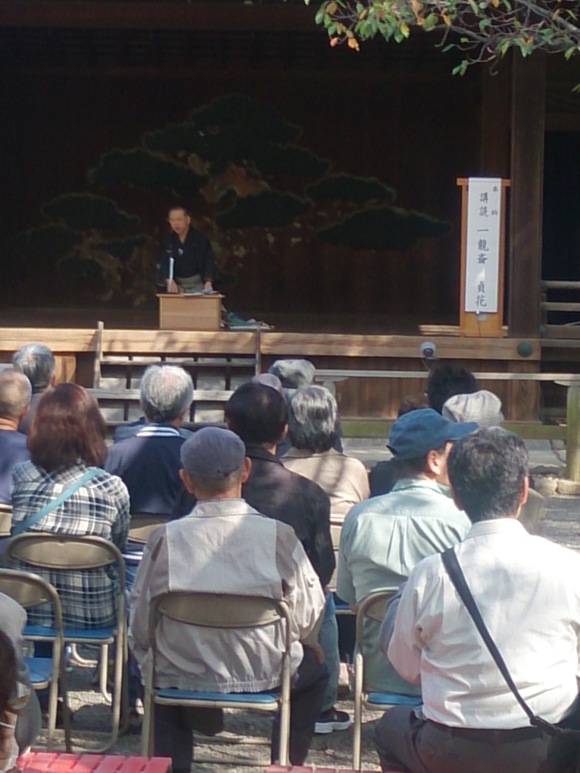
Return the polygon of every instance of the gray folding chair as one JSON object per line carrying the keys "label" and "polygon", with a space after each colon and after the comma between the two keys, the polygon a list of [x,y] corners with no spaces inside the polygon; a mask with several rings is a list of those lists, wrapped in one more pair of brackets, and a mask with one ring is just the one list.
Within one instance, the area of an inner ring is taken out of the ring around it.
{"label": "gray folding chair", "polygon": [[159,515],[135,513],[131,515],[128,536],[128,540],[138,543],[146,544],[152,532],[160,526],[166,524],[169,520],[167,516]]}
{"label": "gray folding chair", "polygon": [[49,688],[47,734],[47,747],[49,751],[53,748],[57,717],[59,685],[63,701],[63,719],[66,749],[71,751],[70,718],[67,696],[66,673],[64,665],[64,645],[61,603],[55,588],[40,576],[31,573],[7,569],[0,569],[0,591],[14,599],[26,610],[47,603],[51,605],[54,619],[54,626],[50,627],[27,625],[23,634],[26,639],[35,642],[50,642],[52,646],[52,657],[26,657],[25,661],[28,667],[32,686],[37,690]]}
{"label": "gray folding chair", "polygon": [[12,506],[9,504],[0,503],[0,537],[6,537],[10,536],[12,516]]}
{"label": "gray folding chair", "polygon": [[[152,755],[153,749],[154,705],[176,705],[190,707],[223,708],[275,712],[280,710],[280,738],[279,763],[283,766],[288,765],[290,722],[290,688],[291,672],[290,653],[292,620],[289,608],[285,601],[258,597],[187,592],[169,592],[156,597],[151,602],[149,620],[149,643],[151,656],[146,674],[144,707],[145,711],[142,739],[143,755]],[[250,631],[276,623],[284,628],[284,648],[282,652],[279,676],[280,689],[263,692],[238,692],[226,693],[158,688],[156,684],[157,630],[163,617],[184,625],[225,630],[230,629]]]}
{"label": "gray folding chair", "polygon": [[85,629],[65,627],[63,631],[64,644],[80,644],[100,647],[100,684],[102,693],[106,691],[109,644],[115,646],[114,665],[114,683],[112,695],[112,727],[109,742],[100,748],[90,751],[106,751],[116,743],[119,734],[121,719],[121,711],[123,707],[123,727],[128,721],[126,672],[125,665],[127,661],[127,641],[125,599],[125,570],[123,557],[117,547],[108,540],[97,536],[74,536],[30,531],[12,538],[7,542],[3,562],[9,566],[14,564],[40,573],[49,572],[54,576],[60,572],[79,571],[115,566],[119,582],[119,591],[116,601],[116,619],[114,625],[108,627]]}
{"label": "gray folding chair", "polygon": [[365,619],[369,618],[376,621],[382,622],[384,617],[387,604],[397,592],[397,588],[385,590],[379,590],[369,594],[358,607],[356,622],[355,674],[354,705],[353,751],[353,770],[361,771],[361,744],[363,709],[368,708],[375,711],[388,709],[394,705],[417,705],[422,701],[419,696],[400,693],[374,691],[369,689],[365,675],[365,668],[363,646],[363,635]]}

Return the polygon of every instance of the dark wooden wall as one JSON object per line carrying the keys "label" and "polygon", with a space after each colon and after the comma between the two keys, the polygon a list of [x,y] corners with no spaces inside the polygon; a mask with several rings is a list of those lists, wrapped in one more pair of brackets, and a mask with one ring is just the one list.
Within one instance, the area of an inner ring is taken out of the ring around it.
{"label": "dark wooden wall", "polygon": [[[189,42],[178,32],[165,34],[165,50],[153,33],[139,39],[97,36],[89,31],[3,30],[0,35],[0,118],[3,128],[0,156],[5,179],[0,191],[1,239],[40,222],[40,204],[60,194],[87,189],[86,173],[106,150],[137,145],[143,132],[185,119],[189,111],[224,93],[243,93],[277,106],[288,120],[303,127],[301,145],[330,160],[335,170],[378,177],[398,191],[397,205],[451,221],[452,227],[449,237],[425,240],[411,251],[379,256],[371,252],[348,255],[321,246],[314,251],[279,254],[274,250],[245,260],[238,285],[229,292],[230,303],[242,312],[387,313],[421,322],[456,323],[458,314],[459,240],[459,195],[455,177],[481,173],[481,70],[473,70],[465,78],[452,77],[450,60],[429,45],[418,51],[377,44],[358,54],[330,51],[323,35],[252,37],[250,41],[198,34]],[[161,195],[144,210],[145,229],[158,236],[162,232],[167,197]],[[131,191],[119,191],[118,202],[130,208]],[[486,88],[493,104],[495,85]]]}

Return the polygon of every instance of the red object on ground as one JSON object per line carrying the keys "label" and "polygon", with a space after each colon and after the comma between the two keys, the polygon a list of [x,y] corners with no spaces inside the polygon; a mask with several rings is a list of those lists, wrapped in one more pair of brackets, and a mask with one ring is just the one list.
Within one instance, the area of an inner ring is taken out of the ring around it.
{"label": "red object on ground", "polygon": [[18,767],[25,773],[167,773],[171,765],[171,758],[155,757],[151,758],[134,756],[87,754],[79,754],[40,752],[29,752],[18,759]]}

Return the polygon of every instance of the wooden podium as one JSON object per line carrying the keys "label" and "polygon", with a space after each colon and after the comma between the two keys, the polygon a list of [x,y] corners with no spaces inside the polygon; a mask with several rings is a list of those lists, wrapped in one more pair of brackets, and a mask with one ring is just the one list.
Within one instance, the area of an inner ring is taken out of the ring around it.
{"label": "wooden podium", "polygon": [[157,295],[159,302],[159,329],[186,330],[207,330],[216,331],[220,330],[221,314],[221,306],[224,296],[220,294],[205,295],[201,294],[195,295],[166,293]]}

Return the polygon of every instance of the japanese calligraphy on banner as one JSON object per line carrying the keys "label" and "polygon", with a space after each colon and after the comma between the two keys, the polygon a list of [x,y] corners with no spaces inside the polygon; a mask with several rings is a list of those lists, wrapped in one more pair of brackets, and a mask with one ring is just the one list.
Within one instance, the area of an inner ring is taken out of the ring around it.
{"label": "japanese calligraphy on banner", "polygon": [[501,179],[477,178],[469,178],[468,185],[467,241],[465,283],[465,312],[497,313],[498,307],[501,206]]}

